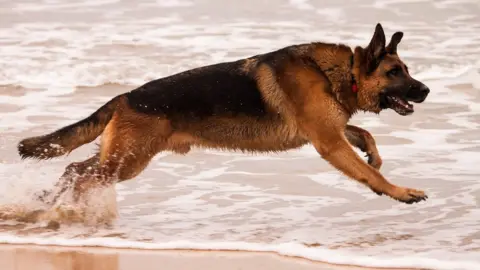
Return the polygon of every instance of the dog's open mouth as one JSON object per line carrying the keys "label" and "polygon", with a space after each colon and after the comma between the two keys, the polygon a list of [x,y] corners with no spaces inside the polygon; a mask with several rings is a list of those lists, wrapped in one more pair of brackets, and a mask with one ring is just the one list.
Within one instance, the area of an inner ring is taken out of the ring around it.
{"label": "dog's open mouth", "polygon": [[385,100],[387,107],[392,109],[396,112],[401,115],[408,115],[413,113],[414,111],[413,105],[410,103],[404,98],[397,96],[391,95],[387,95],[386,97],[385,95]]}

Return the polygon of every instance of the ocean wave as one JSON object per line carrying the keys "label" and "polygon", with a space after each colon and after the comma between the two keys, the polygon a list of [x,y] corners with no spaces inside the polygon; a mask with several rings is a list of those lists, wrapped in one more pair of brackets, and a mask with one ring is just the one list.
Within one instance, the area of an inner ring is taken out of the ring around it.
{"label": "ocean wave", "polygon": [[[139,85],[151,80],[199,66],[238,59],[270,51],[293,44],[312,41],[341,42],[351,45],[366,44],[371,36],[371,29],[363,25],[347,30],[319,30],[313,24],[282,21],[273,21],[266,23],[241,21],[222,25],[207,23],[190,24],[182,22],[175,14],[168,17],[156,20],[149,19],[138,21],[133,25],[126,21],[116,21],[115,24],[101,23],[91,25],[83,23],[64,25],[58,23],[18,24],[11,28],[0,28],[0,85],[15,85],[31,88],[73,88],[81,86],[98,86],[111,83],[131,85]],[[440,33],[436,27],[428,29],[432,34],[424,36],[425,26],[407,25],[395,27],[406,33],[401,45],[402,56],[407,63],[413,75],[419,74],[420,79],[431,79],[451,77],[470,69],[479,69],[478,58],[480,54],[480,39],[475,35],[474,24],[459,30],[455,28],[445,28]]]}
{"label": "ocean wave", "polygon": [[480,263],[472,261],[459,261],[444,259],[434,259],[424,255],[420,254],[406,256],[402,258],[385,255],[376,257],[359,255],[343,251],[327,249],[320,247],[309,247],[303,244],[293,243],[264,244],[243,242],[208,242],[186,241],[177,241],[158,243],[150,243],[108,238],[68,239],[54,237],[50,238],[19,237],[5,234],[0,234],[0,243],[7,244],[23,244],[48,245],[72,247],[96,247],[119,248],[146,250],[187,250],[210,251],[235,251],[258,252],[270,252],[285,256],[301,258],[322,262],[344,265],[353,265],[367,267],[380,267],[437,269],[440,270],[475,270],[480,269]]}

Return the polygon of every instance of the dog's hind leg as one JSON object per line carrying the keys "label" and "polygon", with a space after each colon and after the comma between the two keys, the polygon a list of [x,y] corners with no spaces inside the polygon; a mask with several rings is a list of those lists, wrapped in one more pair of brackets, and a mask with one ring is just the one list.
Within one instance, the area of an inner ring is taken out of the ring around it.
{"label": "dog's hind leg", "polygon": [[377,169],[381,169],[380,168],[382,164],[382,160],[377,149],[375,141],[372,135],[368,131],[356,126],[351,125],[347,125],[345,131],[345,135],[350,144],[358,148],[363,152],[365,152],[368,159],[368,164]]}
{"label": "dog's hind leg", "polygon": [[91,188],[108,186],[113,185],[118,182],[125,181],[134,178],[139,174],[147,167],[151,160],[158,152],[166,149],[166,143],[172,132],[170,124],[168,120],[153,117],[136,112],[125,106],[117,111],[103,132],[101,142],[98,166],[94,167],[93,177],[83,178],[75,182],[74,189],[74,196],[78,198],[80,197]]}
{"label": "dog's hind leg", "polygon": [[73,186],[73,184],[78,178],[83,177],[89,173],[93,173],[94,169],[99,166],[99,159],[100,155],[97,154],[84,161],[80,162],[75,162],[70,164],[65,168],[65,172],[63,174],[54,186],[53,190],[43,190],[41,194],[39,194],[37,198],[41,201],[50,205],[55,204],[59,197],[66,191]]}

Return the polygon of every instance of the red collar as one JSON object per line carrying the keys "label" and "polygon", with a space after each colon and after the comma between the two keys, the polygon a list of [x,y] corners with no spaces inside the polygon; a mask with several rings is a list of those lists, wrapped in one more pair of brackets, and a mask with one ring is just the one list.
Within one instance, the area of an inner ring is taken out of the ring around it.
{"label": "red collar", "polygon": [[358,91],[358,87],[354,79],[352,79],[352,91],[353,93],[357,93]]}
{"label": "red collar", "polygon": [[[358,87],[353,73],[351,73],[352,92],[355,93],[359,92],[358,91]],[[351,64],[351,68],[353,72],[354,64],[354,57],[353,53],[350,59]]]}

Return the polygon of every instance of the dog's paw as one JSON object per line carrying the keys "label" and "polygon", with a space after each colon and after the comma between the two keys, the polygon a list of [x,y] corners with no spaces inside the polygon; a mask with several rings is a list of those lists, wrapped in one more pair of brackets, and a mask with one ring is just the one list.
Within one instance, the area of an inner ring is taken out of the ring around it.
{"label": "dog's paw", "polygon": [[367,161],[369,165],[378,170],[380,169],[383,163],[383,162],[380,156],[371,153],[367,153],[366,156],[368,159]]}
{"label": "dog's paw", "polygon": [[409,188],[400,187],[396,187],[395,192],[389,196],[392,197],[392,198],[404,203],[409,204],[417,203],[421,201],[424,201],[428,199],[428,196],[422,191]]}

